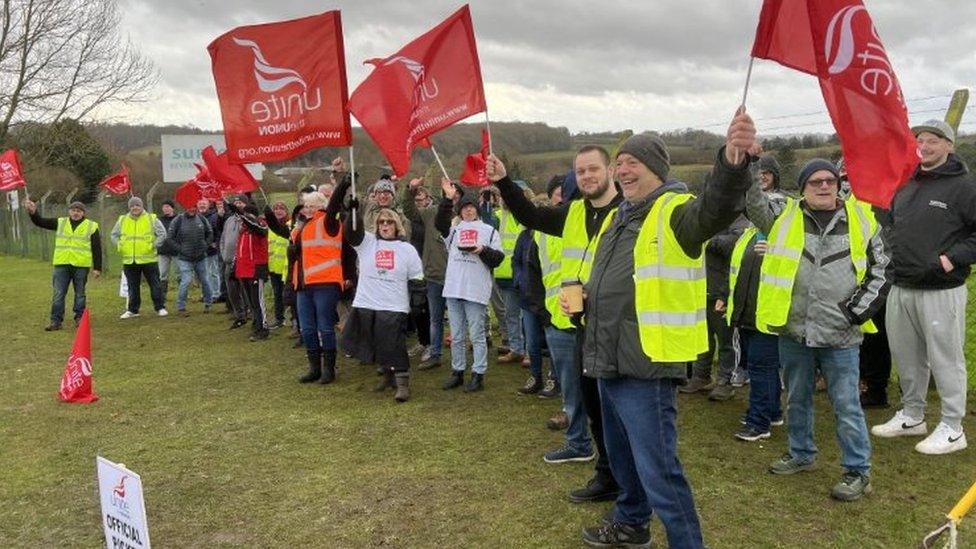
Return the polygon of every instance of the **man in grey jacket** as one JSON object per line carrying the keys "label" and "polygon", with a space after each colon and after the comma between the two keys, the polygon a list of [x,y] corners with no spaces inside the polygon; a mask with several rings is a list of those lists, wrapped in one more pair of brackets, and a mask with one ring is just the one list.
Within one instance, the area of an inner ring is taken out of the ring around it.
{"label": "man in grey jacket", "polygon": [[[747,113],[739,112],[729,127],[727,144],[719,153],[702,196],[693,198],[682,183],[668,179],[670,164],[667,148],[658,136],[644,134],[631,137],[618,150],[615,171],[624,199],[599,239],[590,276],[585,286],[583,374],[598,380],[602,411],[604,438],[613,474],[621,489],[610,519],[600,526],[584,529],[582,541],[593,546],[650,546],[647,524],[653,511],[664,524],[670,548],[701,548],[704,544],[691,490],[677,455],[676,386],[686,378],[686,362],[706,348],[704,269],[701,260],[705,241],[731,224],[744,208],[744,194],[750,183],[747,150],[755,143],[755,126]],[[669,305],[647,305],[661,295],[652,288],[681,287],[680,295],[669,294]],[[645,244],[639,244],[651,229],[655,236]],[[664,337],[648,336],[648,329]],[[567,312],[568,300],[560,301]],[[656,223],[656,231],[645,222]],[[698,266],[678,267],[676,263]]]}
{"label": "man in grey jacket", "polygon": [[852,199],[846,201],[839,199],[840,177],[834,163],[814,158],[801,169],[798,179],[802,200],[787,199],[785,206],[768,198],[755,184],[747,193],[747,216],[768,238],[768,248],[762,264],[756,318],[759,331],[779,335],[779,353],[788,393],[789,452],[770,466],[770,473],[784,475],[811,470],[818,450],[813,439],[813,398],[816,368],[822,370],[837,422],[836,429],[845,473],[831,491],[831,496],[842,501],[854,501],[870,491],[870,466],[871,448],[864,415],[859,398],[859,347],[865,331],[874,329],[869,319],[883,306],[889,287],[890,255],[870,209]]}
{"label": "man in grey jacket", "polygon": [[[235,276],[235,268],[237,243],[240,232],[241,222],[240,218],[232,212],[226,209],[218,217],[221,235],[219,251],[224,267],[223,278],[227,293],[227,309],[235,317],[230,329],[236,329],[246,324],[247,310],[246,301],[243,287]],[[247,202],[246,197],[240,195],[233,197],[232,202],[238,210],[243,209]]]}
{"label": "man in grey jacket", "polygon": [[213,297],[207,266],[207,251],[213,239],[213,232],[208,220],[197,209],[197,205],[192,205],[182,214],[176,217],[170,224],[168,232],[169,237],[178,248],[177,258],[180,275],[180,281],[177,302],[178,312],[183,316],[187,315],[186,306],[188,290],[195,272],[202,288],[204,301],[204,312],[210,312]]}

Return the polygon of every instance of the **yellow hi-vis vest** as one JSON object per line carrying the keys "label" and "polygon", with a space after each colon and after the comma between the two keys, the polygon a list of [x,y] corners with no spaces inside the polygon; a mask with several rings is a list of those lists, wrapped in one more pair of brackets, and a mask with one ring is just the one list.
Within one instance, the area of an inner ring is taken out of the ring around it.
{"label": "yellow hi-vis vest", "polygon": [[732,315],[734,308],[734,295],[738,276],[743,258],[747,247],[752,240],[758,233],[758,229],[754,227],[750,227],[744,231],[737,241],[733,249],[730,260],[729,279],[729,293],[727,302],[726,323],[731,324]]}
{"label": "yellow hi-vis vest", "polygon": [[570,318],[562,312],[559,302],[562,278],[563,245],[561,238],[535,231],[534,238],[538,248],[542,274],[542,280],[545,291],[545,306],[551,317],[551,324],[558,329],[568,329],[573,328]]}
{"label": "yellow hi-vis vest", "polygon": [[118,250],[121,256],[123,264],[145,264],[157,262],[157,252],[155,246],[155,235],[154,226],[156,219],[156,214],[145,213],[134,219],[128,214],[123,214],[119,219],[121,230],[118,246]]}
{"label": "yellow hi-vis vest", "polygon": [[277,274],[284,277],[287,270],[287,249],[289,242],[288,238],[283,238],[274,233],[269,231],[268,236],[268,266],[269,272]]}
{"label": "yellow hi-vis vest", "polygon": [[71,265],[77,267],[93,267],[93,260],[91,246],[91,236],[98,228],[98,223],[84,218],[73,230],[69,217],[60,217],[58,220],[52,264],[57,265]]}
{"label": "yellow hi-vis vest", "polygon": [[499,227],[502,250],[505,254],[502,263],[497,266],[494,270],[494,278],[499,279],[511,279],[513,276],[512,263],[512,257],[518,236],[522,230],[522,226],[517,222],[511,212],[503,208],[501,211]]}
{"label": "yellow hi-vis vest", "polygon": [[[793,288],[805,243],[803,212],[797,199],[788,199],[786,207],[774,223],[768,236],[769,249],[765,255],[762,266],[757,302],[756,326],[761,332],[772,334],[786,324],[791,305]],[[867,270],[867,248],[871,237],[877,230],[878,224],[868,206],[853,200],[845,200],[844,205],[847,217],[850,254],[858,285],[865,278]],[[869,320],[860,326],[863,333],[877,333],[874,322]]]}
{"label": "yellow hi-vis vest", "polygon": [[586,224],[586,211],[584,200],[580,199],[572,202],[564,225],[562,237],[563,245],[562,274],[562,282],[574,283],[579,282],[584,284],[588,281],[592,268],[592,263],[596,253],[597,244],[618,210],[614,207],[607,215],[603,222],[599,231],[591,239],[587,239]]}
{"label": "yellow hi-vis vest", "polygon": [[685,193],[667,193],[656,200],[642,226],[634,248],[635,303],[642,350],[652,360],[658,362],[691,362],[708,349],[706,309],[706,278],[703,255],[704,245],[697,258],[689,257],[681,247],[670,225],[670,219],[676,207],[692,199],[693,195]]}

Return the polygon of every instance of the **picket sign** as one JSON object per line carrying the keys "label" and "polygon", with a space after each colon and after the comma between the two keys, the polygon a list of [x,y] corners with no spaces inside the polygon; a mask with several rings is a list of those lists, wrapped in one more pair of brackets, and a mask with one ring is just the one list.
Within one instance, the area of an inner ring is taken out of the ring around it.
{"label": "picket sign", "polygon": [[121,464],[117,464],[100,456],[96,456],[98,483],[106,547],[110,549],[133,548],[150,548],[150,542],[141,477]]}

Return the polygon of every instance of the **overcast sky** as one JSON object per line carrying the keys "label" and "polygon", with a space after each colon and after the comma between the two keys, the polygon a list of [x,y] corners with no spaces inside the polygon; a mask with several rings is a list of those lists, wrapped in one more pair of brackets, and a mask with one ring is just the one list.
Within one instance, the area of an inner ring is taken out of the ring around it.
{"label": "overcast sky", "polygon": [[[568,127],[572,132],[632,129],[636,131],[694,127],[724,133],[725,122],[740,101],[761,0],[537,0],[533,1],[473,0],[471,7],[489,108],[492,120],[539,122]],[[341,9],[350,92],[368,75],[363,59],[388,56],[451,14],[461,3],[441,0],[343,0],[332,2],[293,0],[120,0],[126,31],[138,48],[158,66],[161,76],[153,101],[146,105],[114,107],[100,116],[127,122],[188,125],[218,130],[222,127],[206,47],[215,37],[237,26],[288,19]],[[913,123],[934,117],[941,118],[954,88],[976,86],[976,3],[971,0],[865,0],[901,83]],[[748,104],[762,134],[832,131],[815,78],[757,59]],[[964,117],[962,131],[976,131],[976,114]]]}

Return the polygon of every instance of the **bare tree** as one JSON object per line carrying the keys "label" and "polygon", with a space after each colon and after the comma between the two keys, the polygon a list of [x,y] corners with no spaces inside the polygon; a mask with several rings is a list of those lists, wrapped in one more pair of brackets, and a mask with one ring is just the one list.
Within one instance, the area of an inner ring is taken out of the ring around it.
{"label": "bare tree", "polygon": [[0,142],[4,141],[13,126],[24,121],[51,123],[67,118],[82,120],[94,109],[107,103],[145,101],[158,79],[158,74],[153,64],[134,49],[130,41],[119,33],[120,17],[116,0],[2,0],[2,19],[0,23]]}

